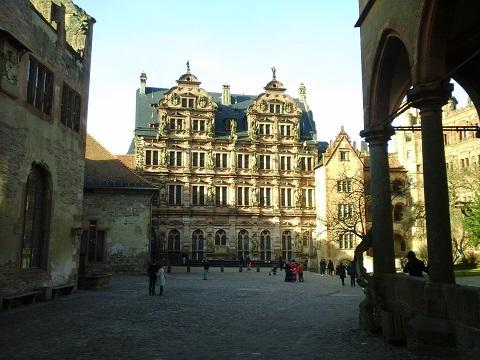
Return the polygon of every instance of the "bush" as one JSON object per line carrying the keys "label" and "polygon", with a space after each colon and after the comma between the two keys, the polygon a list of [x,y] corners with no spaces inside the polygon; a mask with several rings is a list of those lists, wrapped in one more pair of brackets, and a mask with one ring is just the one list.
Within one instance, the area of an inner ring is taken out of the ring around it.
{"label": "bush", "polygon": [[470,268],[474,268],[477,267],[480,263],[480,256],[476,254],[473,252],[467,252],[461,262],[462,265],[472,267]]}

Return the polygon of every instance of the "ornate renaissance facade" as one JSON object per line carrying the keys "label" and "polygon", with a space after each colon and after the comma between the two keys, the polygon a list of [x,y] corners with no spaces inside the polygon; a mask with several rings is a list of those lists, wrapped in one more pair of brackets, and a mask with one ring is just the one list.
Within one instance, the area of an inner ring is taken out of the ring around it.
{"label": "ornate renaissance facade", "polygon": [[177,80],[177,85],[169,89],[146,87],[146,76],[143,72],[140,77],[141,85],[137,93],[136,124],[134,146],[137,172],[158,186],[158,195],[153,203],[152,218],[151,256],[169,259],[172,263],[186,255],[193,260],[200,260],[206,256],[215,259],[255,259],[269,261],[279,257],[307,259],[312,245],[312,233],[315,227],[314,168],[318,158],[319,146],[316,140],[315,125],[306,101],[305,86],[300,85],[298,100],[288,95],[282,83],[277,80],[274,68],[273,79],[264,87],[265,91],[257,96],[231,94],[229,85],[224,85],[222,93],[209,93],[200,87],[200,81],[191,73],[187,63],[187,72]]}

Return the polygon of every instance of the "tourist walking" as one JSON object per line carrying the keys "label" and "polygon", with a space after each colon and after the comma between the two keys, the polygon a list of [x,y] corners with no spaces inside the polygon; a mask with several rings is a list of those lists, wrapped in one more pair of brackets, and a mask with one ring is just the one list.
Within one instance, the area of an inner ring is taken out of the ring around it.
{"label": "tourist walking", "polygon": [[166,279],[164,270],[162,265],[159,265],[157,276],[160,289],[159,290],[159,296],[161,296],[163,295],[164,287],[166,283]]}
{"label": "tourist walking", "polygon": [[202,262],[203,268],[203,280],[207,280],[208,279],[208,275],[209,265],[208,261],[205,257]]}
{"label": "tourist walking", "polygon": [[346,274],[346,269],[342,262],[341,262],[337,265],[336,269],[336,273],[340,278],[343,286],[345,285],[344,278],[345,280]]}
{"label": "tourist walking", "polygon": [[350,262],[347,268],[347,272],[350,277],[350,281],[351,287],[355,287],[356,285],[356,265],[354,261],[350,261]]}
{"label": "tourist walking", "polygon": [[300,263],[298,266],[298,281],[300,282],[304,282],[303,274],[304,272],[304,267],[303,263]]}
{"label": "tourist walking", "polygon": [[157,279],[157,275],[158,267],[156,263],[151,260],[150,260],[148,265],[147,272],[149,279],[149,295],[155,295],[155,287]]}
{"label": "tourist walking", "polygon": [[328,272],[328,275],[333,276],[334,274],[334,265],[332,260],[330,259],[328,262],[327,268]]}
{"label": "tourist walking", "polygon": [[428,273],[428,269],[425,265],[424,262],[417,258],[414,252],[410,250],[407,254],[407,258],[408,260],[403,270],[404,273],[409,273],[409,275],[414,276],[421,277],[423,276],[423,272]]}
{"label": "tourist walking", "polygon": [[320,273],[323,277],[325,275],[326,271],[327,264],[325,260],[325,259],[322,258],[320,262]]}
{"label": "tourist walking", "polygon": [[284,262],[283,258],[280,255],[278,262],[278,266],[280,270],[281,271],[282,271],[285,265]]}

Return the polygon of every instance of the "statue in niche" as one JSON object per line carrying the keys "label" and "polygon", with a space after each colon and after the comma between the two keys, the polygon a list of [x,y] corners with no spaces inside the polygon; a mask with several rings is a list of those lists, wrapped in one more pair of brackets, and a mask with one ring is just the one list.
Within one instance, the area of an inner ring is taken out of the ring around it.
{"label": "statue in niche", "polygon": [[198,102],[199,107],[204,108],[207,106],[208,101],[206,97],[204,96],[200,96]]}
{"label": "statue in niche", "polygon": [[172,106],[173,105],[175,106],[179,105],[180,101],[180,98],[178,94],[177,93],[173,93],[171,97]]}
{"label": "statue in niche", "polygon": [[301,157],[297,154],[295,154],[295,165],[294,172],[298,173],[299,171],[300,173],[301,167]]}
{"label": "statue in niche", "polygon": [[237,124],[235,119],[231,119],[230,122],[230,139],[235,142],[236,141],[238,137],[237,132]]}
{"label": "statue in niche", "polygon": [[162,204],[163,203],[167,201],[167,187],[165,183],[162,183],[159,188],[159,200]]}
{"label": "statue in niche", "polygon": [[298,122],[295,122],[293,126],[293,134],[294,138],[298,141],[300,137],[299,128]]}
{"label": "statue in niche", "polygon": [[206,162],[207,168],[212,169],[214,168],[214,158],[212,150],[209,150],[207,154],[207,158]]}
{"label": "statue in niche", "polygon": [[284,106],[284,108],[287,113],[291,113],[293,108],[291,103],[290,102],[286,102]]}
{"label": "statue in niche", "polygon": [[251,124],[251,126],[249,130],[249,136],[251,140],[255,140],[258,132],[258,127],[256,121],[252,119]]}
{"label": "statue in niche", "polygon": [[296,207],[301,207],[302,203],[302,198],[301,189],[297,188],[295,191],[295,203]]}
{"label": "statue in niche", "polygon": [[294,242],[294,246],[295,252],[301,252],[302,250],[302,246],[303,246],[302,242],[298,233],[295,234]]}
{"label": "statue in niche", "polygon": [[259,105],[261,111],[265,112],[268,108],[268,103],[264,100],[262,100]]}
{"label": "statue in niche", "polygon": [[252,155],[252,158],[251,163],[252,169],[253,171],[257,171],[258,169],[257,158],[257,154],[255,151]]}
{"label": "statue in niche", "polygon": [[213,205],[215,201],[215,190],[214,186],[210,185],[208,188],[207,193],[207,202],[209,205]]}
{"label": "statue in niche", "polygon": [[208,121],[207,130],[207,134],[209,137],[213,137],[214,135],[214,123],[212,119],[211,119],[209,120]]}
{"label": "statue in niche", "polygon": [[161,166],[166,167],[168,163],[168,153],[166,148],[163,148],[161,154]]}
{"label": "statue in niche", "polygon": [[252,202],[253,206],[257,206],[258,204],[258,199],[259,201],[258,194],[258,189],[255,187],[253,187],[252,190]]}

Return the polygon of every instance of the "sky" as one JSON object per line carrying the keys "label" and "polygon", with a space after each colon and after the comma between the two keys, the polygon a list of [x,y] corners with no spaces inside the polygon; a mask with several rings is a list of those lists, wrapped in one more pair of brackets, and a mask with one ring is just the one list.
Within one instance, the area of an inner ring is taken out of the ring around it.
{"label": "sky", "polygon": [[191,71],[202,82],[201,87],[210,92],[220,92],[223,84],[230,84],[231,93],[257,95],[272,77],[271,68],[276,67],[277,79],[284,84],[289,95],[296,97],[299,84],[304,82],[307,93],[307,101],[313,113],[317,129],[317,141],[331,141],[338,133],[342,125],[353,140],[360,140],[359,133],[363,128],[360,42],[359,29],[354,27],[358,14],[358,0],[333,1],[329,0],[186,0],[179,1],[153,0],[73,0],[97,21],[94,28],[87,131],[114,154],[126,154],[133,136],[135,121],[135,94],[141,72],[147,72],[147,86],[169,88],[175,86],[178,78],[186,72],[186,61],[190,63]]}

